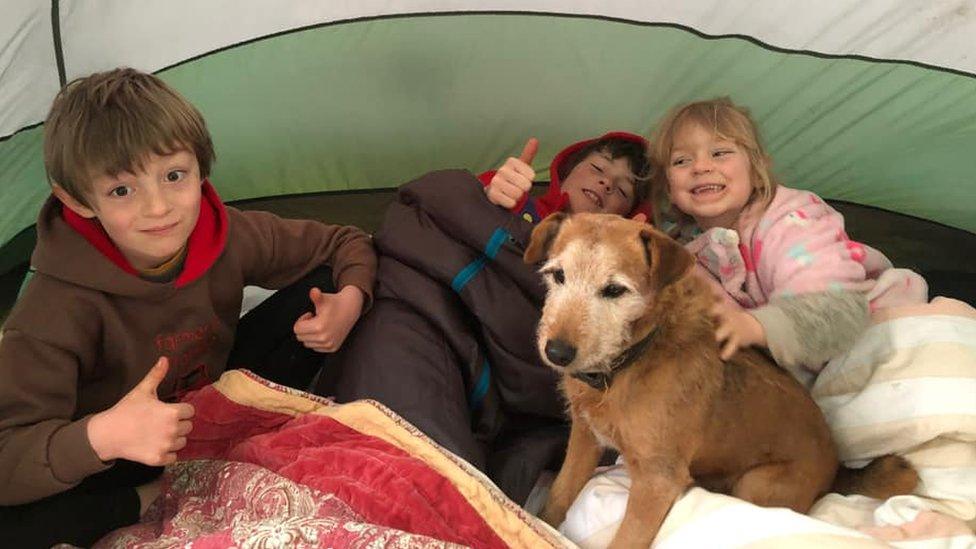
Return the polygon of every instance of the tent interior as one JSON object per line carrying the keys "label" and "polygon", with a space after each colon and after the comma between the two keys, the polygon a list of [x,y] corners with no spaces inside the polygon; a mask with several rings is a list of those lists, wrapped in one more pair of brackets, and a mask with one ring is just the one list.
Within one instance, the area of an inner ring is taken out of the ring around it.
{"label": "tent interior", "polygon": [[[390,190],[429,170],[461,167],[477,173],[496,167],[531,135],[542,143],[534,166],[542,178],[552,155],[567,143],[617,128],[647,135],[669,107],[693,99],[726,96],[749,108],[760,127],[780,179],[791,186],[813,190],[825,198],[850,204],[850,233],[890,255],[895,264],[934,274],[933,286],[961,295],[973,286],[976,158],[970,151],[976,131],[974,62],[963,44],[976,22],[971,12],[940,2],[922,8],[904,2],[885,7],[846,2],[827,8],[769,2],[721,8],[717,13],[701,2],[678,7],[662,2],[577,3],[559,8],[541,1],[515,12],[504,2],[486,4],[477,11],[432,3],[366,3],[338,8],[300,0],[276,10],[255,2],[209,6],[191,21],[183,21],[178,10],[139,1],[122,8],[83,2],[16,2],[0,28],[9,52],[0,79],[0,266],[4,311],[13,299],[33,242],[32,224],[47,191],[41,152],[42,123],[54,95],[63,83],[98,70],[128,65],[159,74],[200,108],[214,137],[218,158],[211,178],[224,199],[297,215],[376,228]],[[160,30],[174,24],[184,25],[179,41]],[[886,32],[872,31],[883,20]]]}
{"label": "tent interior", "polygon": [[[447,0],[320,2],[312,0],[151,1],[20,0],[4,6],[0,24],[0,322],[10,314],[28,270],[37,214],[50,189],[43,163],[44,121],[53,98],[66,83],[94,72],[127,65],[159,76],[201,110],[213,138],[217,157],[210,179],[222,199],[233,206],[377,231],[400,186],[436,169],[461,168],[477,174],[496,168],[533,136],[540,140],[533,193],[545,192],[549,162],[567,144],[618,129],[649,136],[670,107],[694,100],[725,96],[748,109],[760,128],[776,176],[784,185],[816,192],[844,215],[849,236],[883,252],[895,266],[914,270],[928,281],[930,297],[948,296],[976,306],[976,61],[971,52],[976,20],[973,2],[847,1],[823,3],[758,0],[751,2],[489,0],[477,4]],[[559,544],[563,540],[488,488],[483,499],[509,516],[482,519],[500,532],[515,522],[527,528],[496,546]],[[480,488],[481,479],[464,465],[446,463],[438,471],[459,469]],[[431,449],[413,445],[404,452],[430,457]],[[427,535],[462,543],[438,530]]]}
{"label": "tent interior", "polygon": [[[534,166],[544,179],[544,166],[564,144],[617,128],[647,135],[667,109],[684,101],[726,95],[750,109],[761,129],[779,178],[791,186],[813,190],[825,198],[904,215],[890,216],[874,211],[849,216],[851,233],[889,254],[897,265],[938,272],[935,287],[971,288],[975,223],[973,136],[976,132],[976,77],[964,43],[974,24],[972,14],[938,2],[924,8],[902,3],[880,8],[846,2],[828,8],[769,3],[722,7],[721,18],[702,2],[685,5],[577,2],[557,9],[542,1],[515,13],[503,2],[473,11],[435,3],[364,3],[340,8],[296,0],[274,10],[255,2],[211,6],[187,24],[176,10],[143,2],[109,8],[88,2],[17,2],[0,27],[8,47],[0,80],[0,268],[4,309],[9,306],[31,248],[34,217],[47,192],[41,152],[42,123],[54,95],[63,83],[94,71],[126,65],[157,73],[189,98],[205,116],[218,150],[212,180],[226,202],[261,198],[261,207],[374,229],[381,217],[383,193],[429,170],[460,167],[478,173],[495,167],[533,135],[542,143]],[[191,26],[174,42],[161,29],[176,23]],[[881,20],[887,31],[868,33]]]}

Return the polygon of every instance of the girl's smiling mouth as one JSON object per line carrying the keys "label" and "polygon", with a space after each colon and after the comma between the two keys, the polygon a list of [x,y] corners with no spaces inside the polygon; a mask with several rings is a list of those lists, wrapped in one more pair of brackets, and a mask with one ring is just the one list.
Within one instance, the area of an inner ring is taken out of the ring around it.
{"label": "girl's smiling mouth", "polygon": [[702,185],[699,185],[692,188],[691,194],[695,196],[707,196],[719,193],[725,190],[726,186],[722,184],[706,184]]}

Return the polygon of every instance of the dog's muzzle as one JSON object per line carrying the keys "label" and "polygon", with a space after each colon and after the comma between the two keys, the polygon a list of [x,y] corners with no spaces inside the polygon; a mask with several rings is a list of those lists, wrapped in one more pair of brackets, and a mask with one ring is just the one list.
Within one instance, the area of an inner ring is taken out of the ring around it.
{"label": "dog's muzzle", "polygon": [[[609,388],[615,376],[628,366],[634,362],[637,358],[649,345],[659,330],[656,326],[641,340],[627,349],[610,361],[605,371],[574,372],[569,375],[595,389],[603,391]],[[547,342],[547,357],[549,346]],[[575,348],[573,352],[575,357]]]}

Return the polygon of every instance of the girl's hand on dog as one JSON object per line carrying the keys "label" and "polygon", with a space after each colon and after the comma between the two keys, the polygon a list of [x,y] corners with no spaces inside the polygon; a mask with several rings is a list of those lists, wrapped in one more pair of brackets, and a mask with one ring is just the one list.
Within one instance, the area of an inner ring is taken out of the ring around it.
{"label": "girl's hand on dog", "polygon": [[510,157],[497,171],[485,189],[486,195],[491,203],[509,209],[515,206],[526,192],[530,191],[535,172],[531,164],[538,150],[539,141],[535,138],[530,138],[525,145],[522,152],[518,158]]}
{"label": "girl's hand on dog", "polygon": [[710,311],[716,323],[715,337],[721,348],[720,356],[722,360],[729,360],[739,349],[755,345],[766,346],[765,332],[761,323],[751,314],[724,301],[719,301]]}

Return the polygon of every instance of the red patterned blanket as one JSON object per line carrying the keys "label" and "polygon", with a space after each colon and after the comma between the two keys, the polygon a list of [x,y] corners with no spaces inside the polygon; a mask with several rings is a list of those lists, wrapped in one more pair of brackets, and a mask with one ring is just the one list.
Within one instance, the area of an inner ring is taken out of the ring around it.
{"label": "red patterned blanket", "polygon": [[229,371],[216,383],[186,397],[195,408],[194,428],[177,464],[166,469],[163,493],[139,524],[113,532],[98,543],[97,547],[184,547],[444,547],[465,546],[485,548],[571,546],[567,540],[511,502],[480,473],[440,447],[388,409],[370,400],[343,405],[269,383],[245,371]]}

